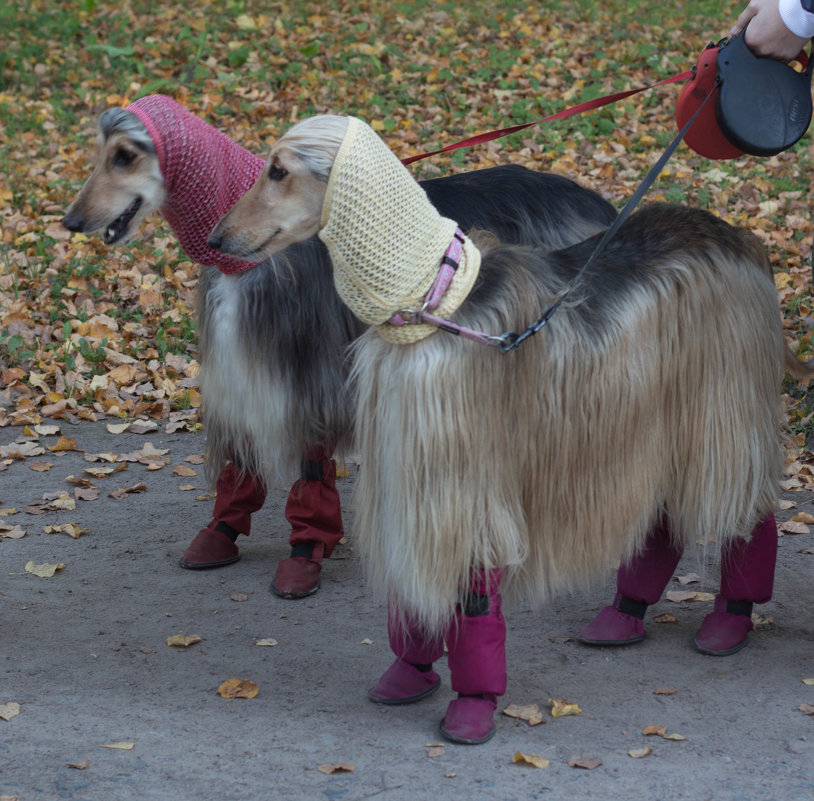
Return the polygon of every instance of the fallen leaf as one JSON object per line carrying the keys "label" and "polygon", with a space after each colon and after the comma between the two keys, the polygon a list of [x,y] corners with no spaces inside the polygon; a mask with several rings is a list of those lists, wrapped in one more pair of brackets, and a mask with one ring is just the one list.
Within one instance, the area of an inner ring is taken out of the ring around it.
{"label": "fallen leaf", "polygon": [[108,432],[115,435],[123,433],[131,426],[130,422],[127,422],[118,424],[108,423],[106,426]]}
{"label": "fallen leaf", "polygon": [[53,577],[57,571],[64,567],[64,563],[52,564],[45,563],[41,564],[36,564],[32,561],[29,561],[25,566],[25,571],[39,577]]}
{"label": "fallen leaf", "polygon": [[437,758],[445,755],[445,748],[442,744],[441,746],[439,746],[428,748],[427,753],[428,758]]}
{"label": "fallen leaf", "polygon": [[686,591],[668,591],[665,596],[667,600],[678,603],[685,602],[704,602],[713,601],[715,598],[714,594],[704,592]]}
{"label": "fallen leaf", "polygon": [[88,501],[93,501],[98,499],[101,494],[101,490],[96,487],[77,487],[74,491],[74,495],[77,500]]}
{"label": "fallen leaf", "polygon": [[652,748],[648,747],[644,747],[646,748],[632,749],[627,752],[630,757],[637,759],[642,758],[648,756],[652,753]]}
{"label": "fallen leaf", "polygon": [[86,533],[89,529],[79,527],[79,525],[75,523],[70,522],[64,524],[44,526],[43,530],[45,534],[64,533],[77,540],[82,534]]}
{"label": "fallen leaf", "polygon": [[802,712],[807,715],[814,715],[814,704],[808,703],[803,703],[797,708]]}
{"label": "fallen leaf", "polygon": [[777,529],[783,534],[797,535],[802,534],[809,534],[811,530],[805,523],[788,521],[781,524]]}
{"label": "fallen leaf", "polygon": [[18,510],[14,507],[7,507],[9,508],[0,509],[0,517],[5,517],[10,516],[16,514]]}
{"label": "fallen leaf", "polygon": [[653,691],[655,695],[672,695],[676,693],[677,689],[673,688],[669,688],[661,687],[663,688],[658,688]]}
{"label": "fallen leaf", "polygon": [[29,463],[29,469],[36,472],[47,472],[51,470],[54,465],[52,462],[42,461],[37,461]]}
{"label": "fallen leaf", "polygon": [[34,426],[33,430],[37,435],[42,436],[51,436],[56,435],[60,433],[60,427],[56,425],[39,424]]}
{"label": "fallen leaf", "polygon": [[598,759],[572,759],[567,762],[570,767],[580,768],[588,770],[591,770],[603,764],[602,760]]}
{"label": "fallen leaf", "polygon": [[193,454],[186,457],[184,461],[191,464],[195,464],[200,465],[206,463],[206,458],[204,454]]}
{"label": "fallen leaf", "polygon": [[117,742],[115,743],[101,745],[100,747],[109,749],[124,750],[133,750],[135,746],[135,743],[129,742]]}
{"label": "fallen leaf", "polygon": [[177,634],[179,635],[174,635],[167,638],[166,643],[168,646],[187,647],[202,641],[202,637],[196,634],[190,635],[185,635]]}
{"label": "fallen leaf", "polygon": [[649,725],[642,730],[642,734],[646,736],[651,736],[655,735],[660,736],[664,736],[667,731],[667,726]]}
{"label": "fallen leaf", "polygon": [[793,501],[780,499],[778,502],[778,506],[780,510],[789,510],[797,507],[797,503]]}
{"label": "fallen leaf", "polygon": [[23,529],[21,525],[16,525],[8,527],[4,524],[0,524],[0,538],[13,539],[20,539],[26,536],[27,530]]}
{"label": "fallen leaf", "polygon": [[83,472],[97,479],[106,479],[115,472],[118,472],[127,468],[127,464],[122,464],[118,466],[84,468]]}
{"label": "fallen leaf", "polygon": [[317,770],[323,774],[330,775],[337,773],[355,772],[356,766],[351,763],[344,762],[346,763],[332,764],[325,764],[317,766]]}
{"label": "fallen leaf", "polygon": [[701,581],[701,577],[695,573],[690,573],[684,576],[676,576],[677,581],[681,584],[685,585],[693,583],[697,583]]}
{"label": "fallen leaf", "polygon": [[6,702],[0,706],[0,719],[8,721],[20,714],[20,705],[15,702]]}
{"label": "fallen leaf", "polygon": [[65,767],[73,769],[82,770],[86,770],[89,766],[89,760],[84,760],[83,762],[77,763],[66,763]]}
{"label": "fallen leaf", "polygon": [[658,615],[653,618],[654,623],[664,624],[673,623],[677,623],[678,619],[673,614],[669,613],[663,613]]}
{"label": "fallen leaf", "polygon": [[791,521],[810,525],[814,523],[814,515],[807,512],[799,512],[792,517]]}
{"label": "fallen leaf", "polygon": [[238,602],[243,602],[248,601],[249,597],[247,594],[241,593],[232,593],[230,596],[230,600]]}
{"label": "fallen leaf", "polygon": [[259,639],[254,639],[254,645],[258,646],[267,647],[272,647],[278,645],[278,643],[275,639],[271,638],[263,638]]}
{"label": "fallen leaf", "polygon": [[517,763],[530,766],[536,768],[544,768],[549,766],[550,762],[549,760],[535,754],[525,754],[519,751],[516,751],[512,759],[512,763]]}
{"label": "fallen leaf", "polygon": [[218,695],[224,698],[253,698],[257,696],[259,692],[259,687],[253,682],[236,678],[232,678],[223,682],[219,687],[217,691]]}
{"label": "fallen leaf", "polygon": [[365,638],[359,643],[365,645],[369,645],[374,644],[372,640],[368,638]]}
{"label": "fallen leaf", "polygon": [[139,482],[130,487],[126,487],[119,488],[109,493],[109,497],[119,500],[125,498],[128,494],[146,492],[148,487],[141,482]]}
{"label": "fallen leaf", "polygon": [[78,451],[76,440],[61,435],[56,444],[52,446],[48,446],[48,450],[52,452],[74,451]]}
{"label": "fallen leaf", "polygon": [[172,473],[175,475],[183,477],[193,477],[198,475],[197,471],[189,467],[182,465],[178,465],[173,468]]}
{"label": "fallen leaf", "polygon": [[568,702],[561,700],[549,699],[549,704],[552,704],[551,713],[552,717],[556,718],[566,716],[573,716],[581,714],[582,710],[577,704]]}
{"label": "fallen leaf", "polygon": [[117,461],[118,455],[111,452],[99,453],[93,454],[85,453],[83,458],[89,462],[98,462],[100,461],[112,463]]}
{"label": "fallen leaf", "polygon": [[502,710],[502,713],[510,717],[526,721],[529,726],[535,726],[546,722],[537,704],[523,705],[510,704]]}
{"label": "fallen leaf", "polygon": [[814,686],[814,678],[807,678],[802,680],[803,684],[807,686]]}

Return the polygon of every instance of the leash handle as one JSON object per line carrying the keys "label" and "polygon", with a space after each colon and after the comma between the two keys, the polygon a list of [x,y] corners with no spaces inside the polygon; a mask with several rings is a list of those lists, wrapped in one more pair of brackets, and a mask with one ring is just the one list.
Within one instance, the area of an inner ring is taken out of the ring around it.
{"label": "leash handle", "polygon": [[720,87],[717,80],[713,87],[658,160],[650,169],[645,177],[612,223],[606,230],[599,242],[585,263],[552,303],[542,316],[521,333],[507,332],[500,336],[499,352],[506,353],[516,349],[527,339],[541,330],[548,322],[556,310],[587,270],[595,261],[628,217],[640,202],[649,188],[654,182],[679,145],[705,105]]}
{"label": "leash handle", "polygon": [[581,113],[608,105],[636,94],[656,87],[689,79],[692,75],[692,69],[658,82],[636,89],[623,91],[586,101],[558,112],[534,121],[478,134],[451,144],[436,150],[411,156],[402,160],[403,165],[407,165],[434,155],[495,140],[547,121],[565,118]]}

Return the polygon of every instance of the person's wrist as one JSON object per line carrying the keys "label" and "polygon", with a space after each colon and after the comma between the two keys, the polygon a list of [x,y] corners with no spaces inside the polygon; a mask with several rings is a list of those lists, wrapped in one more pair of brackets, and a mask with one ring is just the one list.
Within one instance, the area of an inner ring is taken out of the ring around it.
{"label": "person's wrist", "polygon": [[[808,38],[814,36],[814,0],[778,0],[778,8],[781,19],[790,32],[798,36]],[[811,5],[811,10],[805,7]]]}

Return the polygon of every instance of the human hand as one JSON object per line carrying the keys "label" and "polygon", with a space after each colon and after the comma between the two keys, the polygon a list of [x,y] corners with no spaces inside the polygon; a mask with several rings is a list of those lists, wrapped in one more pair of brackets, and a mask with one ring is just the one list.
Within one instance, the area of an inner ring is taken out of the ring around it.
{"label": "human hand", "polygon": [[770,57],[786,61],[794,59],[804,47],[808,39],[795,34],[787,28],[780,14],[778,4],[780,0],[750,0],[749,4],[741,13],[731,31],[733,36],[748,26],[745,36],[746,45],[757,55],[763,57]]}

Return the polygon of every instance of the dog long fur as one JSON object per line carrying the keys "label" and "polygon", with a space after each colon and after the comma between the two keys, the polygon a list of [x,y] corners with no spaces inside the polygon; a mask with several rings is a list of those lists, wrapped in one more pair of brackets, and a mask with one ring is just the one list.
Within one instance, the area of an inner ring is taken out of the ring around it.
{"label": "dog long fur", "polygon": [[[340,447],[350,442],[355,404],[348,383],[348,347],[364,328],[341,303],[332,284],[330,259],[324,244],[314,238],[275,254],[245,273],[227,275],[210,266],[201,266],[196,316],[209,476],[214,480],[228,459],[233,459],[272,486],[297,478],[304,446],[338,439]],[[605,228],[615,215],[613,208],[597,194],[559,176],[533,172],[515,165],[422,182],[430,198],[448,215],[456,217],[464,226],[488,229],[504,241],[561,247]],[[126,109],[109,109],[99,119],[97,166],[66,214],[66,225],[73,230],[107,230],[138,197],[141,204],[127,231],[113,225],[117,241],[131,235],[148,213],[173,200],[163,182],[151,137],[140,120]],[[178,176],[173,190],[183,196],[183,175]]]}
{"label": "dog long fur", "polygon": [[[765,254],[753,236],[697,209],[655,204],[638,211],[625,224],[543,332],[507,356],[440,332],[410,346],[389,344],[370,329],[354,344],[353,379],[357,394],[356,433],[363,465],[357,485],[356,531],[373,583],[384,588],[400,610],[436,633],[448,623],[472,569],[506,567],[506,589],[535,603],[636,551],[652,526],[665,515],[676,540],[684,544],[747,537],[755,524],[773,510],[782,461],[779,440],[782,418],[779,396],[784,347],[777,300]],[[558,252],[504,245],[484,254],[476,286],[452,319],[463,326],[496,333],[525,328],[585,262],[597,243],[595,238]],[[222,220],[211,237],[227,253],[251,251],[251,225],[262,215],[285,218],[285,202],[269,206],[260,180]],[[285,136],[273,147],[268,164],[286,154]]]}

